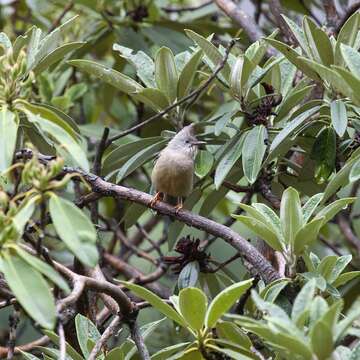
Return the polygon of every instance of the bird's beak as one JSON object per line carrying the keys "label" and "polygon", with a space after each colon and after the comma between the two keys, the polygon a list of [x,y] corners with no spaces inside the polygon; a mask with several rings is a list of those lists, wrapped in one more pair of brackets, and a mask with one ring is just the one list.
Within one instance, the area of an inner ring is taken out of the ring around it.
{"label": "bird's beak", "polygon": [[201,146],[201,145],[205,145],[207,143],[204,141],[194,140],[190,142],[192,145]]}

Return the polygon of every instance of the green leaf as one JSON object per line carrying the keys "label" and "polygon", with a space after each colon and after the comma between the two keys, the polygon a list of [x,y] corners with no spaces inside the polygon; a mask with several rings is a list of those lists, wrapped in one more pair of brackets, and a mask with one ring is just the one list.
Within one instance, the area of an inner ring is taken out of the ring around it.
{"label": "green leaf", "polygon": [[[324,315],[328,312],[329,308],[329,307],[325,299],[318,295],[313,300],[310,306],[309,317],[309,325],[310,331],[314,325],[320,320],[322,319]],[[315,280],[316,282],[316,278],[314,278]]]}
{"label": "green leaf", "polygon": [[75,141],[79,139],[80,130],[77,124],[72,118],[53,106],[46,104],[35,104],[22,100],[17,100],[17,106],[20,110],[25,109],[29,111],[33,114],[38,115],[43,118],[59,126],[65,130],[68,134],[72,136]]}
{"label": "green leaf", "polygon": [[360,105],[360,96],[358,92],[358,89],[360,85],[360,79],[352,74],[352,73],[344,69],[345,68],[337,67],[333,66],[332,68],[338,73],[348,86],[347,92],[345,92],[345,95],[349,96],[354,103],[358,106]]}
{"label": "green leaf", "polygon": [[66,55],[75,50],[80,48],[81,47],[86,43],[84,42],[72,42],[63,45],[57,48],[48,54],[42,59],[37,63],[33,70],[36,75],[38,75],[52,65],[61,60],[63,60]]}
{"label": "green leaf", "polygon": [[30,254],[19,246],[14,244],[15,245],[10,245],[20,257],[31,266],[42,274],[49,279],[60,288],[67,294],[71,293],[70,292],[70,288],[66,282],[59,273],[55,271],[52,267],[36,257]]}
{"label": "green leaf", "polygon": [[320,132],[316,138],[314,142],[311,154],[311,158],[315,160],[315,178],[318,183],[321,184],[325,182],[331,174],[335,168],[336,152],[336,135],[334,131],[331,127],[324,127]]}
{"label": "green leaf", "polygon": [[247,86],[247,82],[252,72],[255,68],[254,64],[244,55],[240,55],[237,59],[235,63],[232,67],[230,77],[230,88],[233,96],[240,100],[244,98],[244,96],[247,92],[248,88]]}
{"label": "green leaf", "polygon": [[277,235],[272,231],[269,225],[265,224],[261,221],[260,221],[255,218],[242,215],[232,215],[235,219],[241,222],[253,232],[265,241],[269,246],[275,250],[279,251],[283,251],[283,246]]}
{"label": "green leaf", "polygon": [[234,140],[234,145],[226,152],[221,160],[218,165],[215,171],[214,182],[216,190],[218,190],[222,183],[233,167],[238,159],[240,158],[242,151],[244,140],[244,134],[237,139],[236,138],[232,139],[231,144]]}
{"label": "green leaf", "polygon": [[329,221],[340,211],[347,208],[346,207],[350,204],[352,203],[357,199],[353,197],[351,198],[347,198],[339,199],[333,202],[321,210],[315,217],[315,218],[319,218],[323,217],[323,224],[327,223]]}
{"label": "green leaf", "polygon": [[358,12],[354,12],[356,13],[352,14],[341,28],[337,37],[337,40],[335,48],[335,64],[342,65],[343,61],[341,54],[341,44],[346,44],[352,47],[356,44],[355,43],[360,25],[360,17]]}
{"label": "green leaf", "polygon": [[[264,217],[265,220],[268,225],[270,225],[274,233],[276,233],[279,239],[283,239],[283,237],[280,220],[278,215],[268,206],[266,204],[260,203],[254,203],[253,202],[252,207],[259,211]],[[240,206],[242,206],[241,203]]]}
{"label": "green leaf", "polygon": [[250,350],[251,346],[252,348],[252,343],[250,339],[238,326],[231,322],[227,321],[217,322],[216,330],[220,337],[228,340],[240,346]]}
{"label": "green leaf", "polygon": [[311,343],[313,351],[317,355],[318,359],[326,359],[330,356],[333,351],[333,335],[331,330],[324,322],[320,321],[315,324],[310,333]]}
{"label": "green leaf", "polygon": [[290,279],[284,278],[273,281],[269,284],[262,290],[260,294],[263,298],[265,301],[269,302],[274,303],[280,294],[283,289],[287,286],[290,281]]}
{"label": "green leaf", "polygon": [[337,134],[341,137],[343,137],[345,133],[347,128],[348,122],[346,107],[343,101],[341,100],[336,100],[332,101],[330,106],[331,114],[331,119],[332,125],[334,128]]}
{"label": "green leaf", "polygon": [[285,239],[287,244],[294,244],[296,234],[303,224],[303,217],[300,200],[299,194],[294,188],[290,187],[283,192],[282,199],[281,198],[280,218]]}
{"label": "green leaf", "polygon": [[31,317],[43,327],[49,329],[53,329],[56,321],[56,311],[54,298],[46,282],[37,270],[36,270],[21,258],[15,254],[9,251],[3,251],[1,259],[2,261],[1,265],[4,276],[7,283],[21,305],[29,315]]}
{"label": "green leaf", "polygon": [[305,284],[295,299],[292,309],[291,318],[294,322],[298,324],[299,328],[302,328],[303,324],[299,322],[304,319],[302,319],[303,314],[307,312],[313,300],[315,294],[316,284],[314,278]]}
{"label": "green leaf", "polygon": [[117,348],[114,348],[110,351],[106,355],[104,360],[123,360],[125,359],[124,354],[121,348],[119,347],[115,347]]}
{"label": "green leaf", "polygon": [[42,40],[40,40],[41,32],[40,28],[35,30],[32,34],[29,45],[28,53],[27,70],[32,70],[47,56],[55,50],[59,45],[62,39],[62,36],[65,31],[73,25],[73,21],[78,17],[78,14],[65,22],[59,26],[50,33],[45,36]]}
{"label": "green leaf", "polygon": [[270,153],[271,153],[275,152],[284,141],[292,136],[296,130],[297,131],[311,116],[318,112],[319,108],[318,106],[304,112],[297,116],[288,123],[286,125],[276,136],[272,142],[270,148]]}
{"label": "green leaf", "polygon": [[351,326],[353,322],[359,318],[360,314],[360,300],[358,297],[352,304],[350,309],[347,312],[345,316],[341,321],[337,323],[335,332],[334,341],[337,341],[343,337],[347,329]]}
{"label": "green leaf", "polygon": [[218,347],[214,345],[208,345],[207,347],[211,348],[211,349],[215,350],[215,352],[223,354],[231,359],[240,360],[251,360],[252,358],[237,352],[231,349],[224,348],[222,347]]}
{"label": "green leaf", "polygon": [[30,122],[35,123],[39,128],[45,132],[50,139],[54,141],[57,146],[59,152],[63,151],[77,164],[85,171],[89,171],[89,165],[86,154],[78,142],[65,130],[59,126],[52,122],[38,115],[36,115],[29,111],[25,110],[26,115]]}
{"label": "green leaf", "polygon": [[97,234],[94,226],[86,215],[70,201],[59,197],[52,192],[49,202],[49,209],[53,224],[58,235],[65,244],[82,263],[88,266],[93,267],[98,263],[98,254],[96,244]]}
{"label": "green leaf", "polygon": [[330,275],[327,279],[327,281],[331,284],[336,280],[345,269],[347,265],[351,262],[352,258],[352,255],[345,255],[343,256],[339,256],[337,259]]}
{"label": "green leaf", "polygon": [[332,332],[335,330],[336,324],[337,323],[344,305],[344,302],[341,298],[341,300],[334,302],[324,314],[320,320],[326,324]]}
{"label": "green leaf", "polygon": [[[345,164],[340,170],[340,171],[333,176],[325,189],[324,194],[322,201],[322,203],[326,202],[335,192],[337,192],[340,187],[345,185],[349,182],[349,178],[350,172],[351,172],[353,167],[360,158],[360,153],[357,152],[353,154],[353,155]],[[359,167],[360,165],[360,160],[359,162]]]}
{"label": "green leaf", "polygon": [[[66,350],[67,354],[71,357],[72,360],[83,360],[83,358],[71,345],[66,342]],[[43,333],[49,337],[52,342],[58,346],[60,345],[60,337],[55,333],[51,331],[47,330],[43,330]]]}
{"label": "green leaf", "polygon": [[181,313],[185,320],[194,331],[200,332],[204,324],[207,307],[207,300],[206,296],[200,289],[192,287],[187,287],[189,288],[182,289],[179,294],[179,304]]}
{"label": "green leaf", "polygon": [[305,35],[310,53],[315,61],[320,62],[326,66],[329,66],[334,63],[334,55],[332,45],[328,36],[322,29],[317,27],[316,25],[309,17],[305,16],[304,18],[303,25]]}
{"label": "green leaf", "polygon": [[[211,63],[213,68],[213,69],[218,65],[220,64],[223,59],[223,56],[219,50],[209,41],[200,35],[195,32],[191,30],[185,30],[187,36],[193,40],[204,52]],[[230,68],[229,64],[226,63],[224,67],[221,71],[221,73],[225,78],[226,82],[229,78],[230,74]]]}
{"label": "green leaf", "polygon": [[302,88],[296,91],[293,91],[289,93],[279,106],[276,112],[277,114],[275,118],[276,122],[287,116],[293,110],[295,105],[300,103],[306,96],[308,96],[314,87],[313,85],[309,85]]}
{"label": "green leaf", "polygon": [[357,50],[347,45],[343,44],[341,44],[340,49],[341,47],[341,52],[347,66],[353,74],[359,78],[360,78],[360,55]]}
{"label": "green leaf", "polygon": [[313,214],[316,208],[317,208],[321,201],[323,196],[323,193],[319,193],[314,195],[304,204],[304,205],[302,209],[303,214],[304,224],[306,224]]}
{"label": "green leaf", "polygon": [[283,15],[281,15],[287,24],[289,28],[290,28],[298,43],[302,48],[307,55],[310,55],[310,50],[306,40],[305,35],[303,29],[298,26],[294,21],[282,14]]}
{"label": "green leaf", "polygon": [[155,77],[158,88],[168,97],[171,103],[175,101],[177,97],[178,76],[173,53],[170,49],[165,47],[161,47],[156,54],[155,61]]}
{"label": "green leaf", "polygon": [[333,88],[337,91],[347,96],[352,96],[352,92],[346,82],[335,70],[314,61],[302,57],[298,59],[306,64],[319,74],[322,80],[326,82]]}
{"label": "green leaf", "polygon": [[[170,356],[171,356],[174,354],[179,352],[179,350],[182,350],[190,344],[190,342],[183,342],[185,343],[181,343],[174,345],[163,348],[165,349],[160,350],[151,356],[151,360],[168,360]],[[116,359],[115,359],[113,360],[118,360]]]}
{"label": "green leaf", "polygon": [[179,76],[178,87],[177,91],[178,99],[182,98],[189,94],[196,74],[197,69],[204,53],[200,50],[195,52],[194,52],[189,61],[186,63]]}
{"label": "green leaf", "polygon": [[182,326],[187,327],[186,323],[182,316],[181,316],[169,305],[165,302],[158,296],[145,288],[135,284],[129,282],[123,281],[119,282],[129,289],[137,296],[147,301],[155,308],[167,317]]}
{"label": "green leaf", "polygon": [[122,46],[118,44],[113,44],[113,50],[119,52],[121,57],[122,57],[129,61],[136,69],[137,75],[145,85],[149,88],[155,88],[156,84],[154,75],[155,73],[155,66],[153,61],[147,54],[142,51],[139,51],[135,54],[133,54],[133,50],[129,48]]}
{"label": "green leaf", "polygon": [[274,234],[278,235],[280,239],[282,235],[281,232],[281,228],[280,221],[278,217],[269,207],[264,204],[259,203],[255,203],[251,206],[244,204],[240,203],[239,206],[241,208],[254,218],[258,220],[268,227]]}
{"label": "green leaf", "polygon": [[336,262],[337,258],[337,256],[327,256],[323,258],[317,269],[317,272],[322,275],[327,281],[330,276],[331,276],[332,270]]}
{"label": "green leaf", "polygon": [[14,113],[8,110],[7,106],[2,106],[0,114],[0,173],[7,169],[11,164],[13,159],[14,153],[16,146],[18,126],[18,121]]}
{"label": "green leaf", "polygon": [[160,111],[164,109],[168,106],[170,105],[169,99],[168,98],[163,91],[153,88],[146,88],[137,92],[137,94],[133,95],[134,99],[140,101],[149,106],[154,110],[156,111]]}
{"label": "green leaf", "polygon": [[323,218],[318,218],[311,221],[301,228],[296,234],[294,242],[294,253],[297,254],[301,254],[307,245],[310,245],[316,238],[320,230],[324,223],[323,222]]}
{"label": "green leaf", "polygon": [[12,221],[15,227],[19,237],[21,237],[23,233],[26,224],[29,220],[31,217],[35,209],[36,202],[40,199],[40,195],[39,195],[31,197],[25,200],[24,200],[16,214],[12,217]]}
{"label": "green leaf", "polygon": [[84,357],[86,359],[89,357],[91,350],[89,347],[89,341],[94,344],[102,337],[98,330],[96,326],[87,318],[81,314],[77,314],[75,318],[75,323],[77,338],[80,347]]}
{"label": "green leaf", "polygon": [[1,32],[0,35],[0,46],[3,47],[6,51],[10,49],[12,49],[12,45],[10,40],[7,35],[3,32]]}
{"label": "green leaf", "polygon": [[132,94],[141,91],[143,88],[139,83],[127,76],[117,71],[106,66],[92,61],[86,60],[71,60],[67,63],[78,68],[82,71],[90,74],[128,94]]}
{"label": "green leaf", "polygon": [[244,174],[250,184],[253,184],[256,180],[262,166],[262,162],[266,151],[266,146],[265,142],[267,135],[267,131],[263,124],[255,127],[248,132],[245,137],[244,142],[242,149],[242,162]]}
{"label": "green leaf", "polygon": [[356,181],[360,178],[360,159],[358,159],[353,165],[349,174],[349,181],[352,183]]}
{"label": "green leaf", "polygon": [[23,351],[21,349],[19,350],[22,355],[23,355],[24,359],[29,360],[38,360],[41,359],[35,356],[30,353],[27,353]]}
{"label": "green leaf", "polygon": [[351,360],[358,360],[360,357],[360,343],[358,342],[356,346],[352,349],[350,358],[348,359]]}
{"label": "green leaf", "polygon": [[197,283],[200,272],[199,264],[198,261],[192,261],[190,262],[184,266],[179,275],[178,280],[178,288],[180,289],[184,289],[188,287],[194,287]]}
{"label": "green leaf", "polygon": [[126,161],[128,159],[136,154],[140,151],[152,145],[157,143],[164,139],[157,135],[156,137],[152,137],[134,140],[127,143],[114,146],[110,152],[104,156],[103,165],[103,173],[106,175],[122,166]]}
{"label": "green leaf", "polygon": [[306,75],[312,79],[315,80],[319,80],[319,77],[315,71],[307,64],[301,60],[299,60],[300,54],[295,50],[288,45],[277,40],[269,38],[264,39],[271,44],[273,47],[279,51],[294,65]]}
{"label": "green leaf", "polygon": [[208,308],[206,315],[205,322],[205,326],[208,328],[213,328],[222,315],[226,313],[230,308],[240,297],[245,291],[251,287],[253,279],[249,279],[232,285],[226,288],[215,297]]}
{"label": "green leaf", "polygon": [[195,162],[195,173],[197,177],[202,178],[206,176],[210,171],[212,168],[214,162],[214,158],[212,154],[208,151],[204,150],[199,150],[196,157]]}
{"label": "green leaf", "polygon": [[360,271],[352,271],[340,275],[332,284],[336,288],[343,285],[359,276],[360,276]]}
{"label": "green leaf", "polygon": [[166,144],[167,140],[163,140],[159,142],[149,146],[143,149],[136,154],[129,158],[126,162],[120,169],[118,173],[116,178],[116,182],[119,182],[139,167],[148,161],[156,155]]}

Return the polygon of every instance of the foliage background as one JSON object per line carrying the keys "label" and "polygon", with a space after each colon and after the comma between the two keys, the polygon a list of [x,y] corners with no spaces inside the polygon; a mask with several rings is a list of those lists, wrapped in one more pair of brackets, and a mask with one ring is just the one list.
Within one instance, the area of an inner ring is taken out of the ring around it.
{"label": "foliage background", "polygon": [[[101,271],[109,278],[138,281],[141,277],[161,271],[149,288],[164,297],[179,293],[179,287],[199,286],[211,300],[221,289],[251,277],[262,278],[255,286],[259,294],[267,282],[260,270],[248,264],[253,254],[245,254],[208,232],[185,225],[181,216],[174,223],[145,206],[113,196],[82,204],[89,191],[86,181],[94,188],[94,182],[86,176],[90,171],[128,188],[152,193],[150,177],[154,158],[174,133],[191,122],[204,124],[198,137],[208,142],[196,159],[196,187],[184,206],[193,213],[229,226],[244,239],[248,239],[269,261],[279,277],[291,278],[290,284],[280,281],[279,298],[271,300],[290,312],[294,299],[304,285],[315,286],[310,278],[316,278],[317,289],[308,293],[324,298],[330,306],[341,298],[344,302],[343,315],[357,303],[360,233],[357,198],[359,181],[359,94],[360,74],[358,2],[334,1],[217,1],[212,2],[180,1],[1,1],[1,27],[4,34],[0,39],[3,49],[1,79],[2,130],[0,140],[4,155],[0,163],[3,174],[3,191],[19,208],[1,223],[2,256],[22,257],[11,247],[28,242],[27,233],[50,250],[51,257],[79,274],[96,265],[98,249]],[[39,319],[4,303],[0,313],[1,342],[5,348],[15,331],[17,346],[40,337]],[[301,233],[298,241],[304,248],[295,251],[285,226],[296,220],[301,205],[313,196],[326,192],[311,220],[319,221]],[[171,321],[158,323],[146,342],[151,353],[192,338],[186,330],[176,331]],[[178,254],[172,250],[176,241],[187,236],[201,240],[202,249],[211,256],[211,262],[199,260],[197,250],[181,263],[180,274],[168,269]],[[254,226],[252,209],[241,204],[264,203],[280,215],[283,227],[277,239],[274,228]],[[334,356],[339,346],[357,349],[358,333],[355,323],[345,338],[333,340],[325,356],[309,345],[319,359]],[[78,303],[72,304],[72,310],[94,320],[92,292],[88,290]],[[293,345],[280,352],[272,342],[269,347],[256,346],[262,354],[252,353],[253,358],[269,357],[288,358]],[[17,59],[7,57],[7,43],[26,33],[30,35]],[[142,124],[209,80],[210,84],[186,103],[168,110],[148,123]],[[328,273],[334,268],[352,274],[341,287],[331,286]],[[150,307],[140,311],[138,323],[144,325],[162,318],[158,311]],[[172,76],[172,66],[176,63],[178,75],[195,52],[198,56],[183,74],[183,89]],[[247,294],[247,316],[260,319],[251,300],[264,312],[267,308]],[[63,24],[62,28],[45,43],[36,44],[33,25],[42,30],[41,39]],[[29,215],[12,220],[19,209],[31,204],[31,199],[39,205]],[[84,170],[84,183],[70,181],[71,167]],[[109,342],[109,348],[122,344],[129,334],[125,325],[123,332]],[[64,292],[56,295],[58,301],[65,293],[64,284],[47,268],[44,275],[60,286]],[[323,259],[330,255],[321,272],[310,266],[318,261],[312,253]],[[62,156],[70,171],[63,173],[61,159],[57,164],[45,156]],[[76,347],[75,333],[65,326],[66,339]],[[35,157],[19,151],[28,147],[46,165],[43,169]],[[39,292],[36,283],[26,284],[31,297]],[[10,132],[13,121],[7,110],[16,114],[17,133]],[[14,328],[7,320],[13,314],[21,320]],[[23,302],[14,289],[25,285],[8,284],[22,306]],[[24,219],[23,229],[5,232]],[[282,42],[294,48],[300,45],[295,54],[283,47]],[[21,170],[8,167],[16,163],[28,164]],[[5,281],[9,282],[3,260],[0,265]],[[2,199],[3,214],[9,210],[8,200]],[[14,199],[18,192],[26,194],[24,202]],[[160,251],[148,251],[154,242],[160,245]],[[106,149],[101,149],[102,139],[116,139],[107,143]],[[334,212],[327,214],[325,204],[333,204]],[[304,310],[311,313],[310,302],[303,301]],[[224,268],[207,274],[208,266],[215,270],[220,263]],[[227,57],[230,41],[237,38]],[[33,199],[26,191],[36,188]],[[350,21],[341,36],[341,26]],[[160,207],[159,213],[166,215],[168,210]],[[241,8],[251,19],[242,18]],[[51,118],[58,128],[46,123]],[[44,181],[43,188],[35,182],[40,179]],[[50,212],[51,222],[43,220]],[[82,216],[75,208],[81,204]],[[97,329],[104,332],[106,322]],[[233,212],[241,216],[235,222]],[[33,221],[39,222],[32,232]],[[56,183],[65,177],[68,182]]]}

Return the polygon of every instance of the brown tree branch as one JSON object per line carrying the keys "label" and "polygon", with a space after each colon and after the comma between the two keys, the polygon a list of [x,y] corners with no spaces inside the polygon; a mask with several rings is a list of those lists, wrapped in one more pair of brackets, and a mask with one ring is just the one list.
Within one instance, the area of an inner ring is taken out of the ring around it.
{"label": "brown tree branch", "polygon": [[264,35],[261,30],[251,17],[237,5],[234,1],[230,0],[214,0],[218,7],[235,22],[243,28],[245,32],[248,36],[251,41],[254,42],[260,39]]}
{"label": "brown tree branch", "polygon": [[[221,224],[201,216],[192,213],[186,210],[178,211],[170,205],[162,202],[158,202],[152,208],[163,215],[172,217],[188,225],[204,231],[215,236],[223,239],[240,252],[243,256],[259,273],[263,278],[266,284],[281,277],[266,259],[248,242],[233,230]],[[95,175],[86,173],[70,168],[65,168],[63,172],[70,173],[80,173],[85,180],[90,184],[94,192],[102,194],[104,196],[109,196],[138,203],[150,208],[150,204],[152,200],[152,196],[137,190],[124,187],[107,182]]]}
{"label": "brown tree branch", "polygon": [[336,7],[334,0],[324,0],[323,3],[324,8],[326,16],[326,24],[329,30],[329,34],[333,34],[336,28],[336,26],[339,20],[339,16]]}
{"label": "brown tree branch", "polygon": [[269,8],[275,19],[276,23],[280,29],[283,35],[288,42],[293,41],[297,42],[288,26],[285,21],[281,15],[284,13],[280,0],[269,0]]}
{"label": "brown tree branch", "polygon": [[114,335],[119,329],[121,324],[121,318],[120,316],[116,316],[111,322],[101,336],[93,348],[89,356],[88,360],[95,360],[97,355],[110,337]]}
{"label": "brown tree branch", "polygon": [[143,360],[150,360],[150,355],[146,346],[144,342],[144,340],[140,332],[140,330],[137,322],[133,321],[128,323],[130,330],[130,334],[132,339],[135,343],[138,350],[139,357]]}
{"label": "brown tree branch", "polygon": [[337,222],[346,240],[355,248],[357,253],[357,257],[359,257],[360,255],[360,240],[354,233],[351,227],[351,225],[347,216],[340,212],[337,216]]}

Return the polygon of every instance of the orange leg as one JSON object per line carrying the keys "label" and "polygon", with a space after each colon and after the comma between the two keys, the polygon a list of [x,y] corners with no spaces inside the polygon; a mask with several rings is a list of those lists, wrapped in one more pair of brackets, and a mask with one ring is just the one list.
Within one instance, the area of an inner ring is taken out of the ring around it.
{"label": "orange leg", "polygon": [[178,203],[175,207],[176,211],[175,212],[176,214],[180,212],[179,211],[183,208],[183,202],[182,197],[179,197],[178,199]]}
{"label": "orange leg", "polygon": [[151,201],[150,200],[149,206],[152,207],[159,201],[161,201],[163,197],[161,192],[157,192]]}

